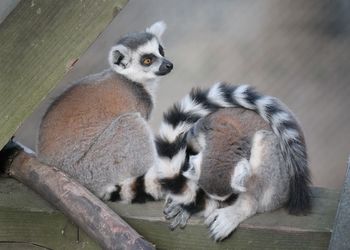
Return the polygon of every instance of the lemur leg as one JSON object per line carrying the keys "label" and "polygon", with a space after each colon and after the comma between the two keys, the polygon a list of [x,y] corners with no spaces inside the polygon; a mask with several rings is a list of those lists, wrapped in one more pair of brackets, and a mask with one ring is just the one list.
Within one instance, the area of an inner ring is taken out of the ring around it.
{"label": "lemur leg", "polygon": [[196,214],[200,216],[206,217],[210,214],[217,208],[219,207],[219,202],[210,198],[206,195],[202,189],[198,189],[196,193],[196,200],[188,204],[184,204],[174,203],[172,199],[168,197],[166,201],[165,206],[163,211],[166,219],[170,221],[169,228],[173,231],[178,225],[182,230],[186,226],[188,221],[191,216]]}
{"label": "lemur leg", "polygon": [[232,233],[241,222],[253,215],[257,212],[258,204],[256,200],[252,196],[247,193],[241,193],[236,200],[233,205],[222,208],[215,209],[207,218],[205,222],[209,227],[211,236],[214,240],[219,241],[224,239]]}
{"label": "lemur leg", "polygon": [[167,196],[166,202],[163,211],[166,219],[171,220],[169,227],[173,230],[179,225],[181,229],[186,226],[187,222],[191,215],[199,212],[204,209],[205,199],[205,195],[203,190],[199,189],[197,183],[199,178],[202,155],[200,152],[198,155],[190,156],[189,159],[189,166],[187,170],[181,174],[182,178],[185,178],[185,183],[182,192],[178,194],[170,193]]}
{"label": "lemur leg", "polygon": [[239,161],[235,167],[231,180],[231,186],[239,195],[236,201],[232,205],[214,210],[207,218],[205,222],[210,228],[210,235],[217,241],[225,239],[229,234],[233,232],[240,223],[251,216],[257,213],[259,206],[259,202],[254,195],[256,190],[251,190],[250,182],[250,178],[253,174],[255,164],[261,165],[261,154],[258,154],[260,148],[256,138],[255,137],[252,148],[250,161],[244,158]]}
{"label": "lemur leg", "polygon": [[231,179],[231,186],[237,193],[246,192],[247,187],[246,186],[250,176],[252,175],[252,171],[251,166],[248,160],[244,158],[237,163],[237,164],[234,169],[234,171],[233,175]]}
{"label": "lemur leg", "polygon": [[[167,219],[174,219],[171,223],[171,228],[178,226],[176,225],[184,226],[185,218],[188,219],[191,215],[199,213],[207,217],[212,211],[218,207],[219,202],[212,199],[205,194],[203,190],[196,186],[197,190],[195,194],[191,196],[187,194],[187,201],[185,194],[181,198],[181,203],[179,197],[174,201],[174,196],[169,196],[173,198],[171,198],[171,202],[167,202],[164,209],[164,213]],[[245,192],[247,188],[246,186],[250,176],[251,176],[251,167],[249,161],[244,158],[238,162],[234,168],[234,172],[231,179],[231,186],[235,192],[237,197],[237,194]],[[201,156],[200,154],[192,157],[192,162],[190,158],[190,168],[182,174],[189,177],[193,179],[187,181],[187,183],[193,182],[193,185],[197,185],[197,181],[199,177],[198,170],[200,172]]]}
{"label": "lemur leg", "polygon": [[166,219],[170,221],[169,227],[172,231],[173,230],[178,226],[180,226],[180,228],[184,228],[186,225],[188,220],[192,215],[201,211],[204,209],[205,200],[204,193],[201,189],[198,189],[195,195],[195,200],[194,201],[187,204],[179,203],[171,198],[171,196],[168,196],[163,210]]}
{"label": "lemur leg", "polygon": [[207,217],[211,212],[219,206],[218,202],[208,197],[203,190],[199,188],[197,182],[199,178],[200,173],[200,169],[202,157],[202,153],[192,156],[190,156],[189,161],[189,167],[184,173],[183,171],[183,176],[187,177],[186,184],[186,190],[180,194],[168,194],[163,212],[164,212],[166,219],[171,221],[169,226],[172,231],[178,226],[183,229],[186,225],[188,220],[192,215],[196,214]]}

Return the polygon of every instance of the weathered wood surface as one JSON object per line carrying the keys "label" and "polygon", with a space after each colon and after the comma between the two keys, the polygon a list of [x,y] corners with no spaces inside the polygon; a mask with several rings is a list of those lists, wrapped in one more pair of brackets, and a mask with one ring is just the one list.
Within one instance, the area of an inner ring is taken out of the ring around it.
{"label": "weathered wood surface", "polygon": [[330,244],[329,249],[332,250],[350,250],[350,158],[349,156],[348,166],[345,180],[343,189],[340,198],[337,211],[336,218],[334,223],[334,227]]}
{"label": "weathered wood surface", "polygon": [[129,0],[111,0],[97,1],[91,0],[71,1],[39,0],[29,1],[20,2],[4,21],[0,25],[0,148],[2,148],[24,120],[63,77],[70,67],[97,37],[125,4]]}
{"label": "weathered wood surface", "polygon": [[47,166],[39,162],[34,158],[21,151],[15,158],[10,167],[10,175],[26,185],[41,195],[44,199],[48,201],[56,207],[85,231],[88,235],[94,239],[105,249],[154,249],[153,245],[146,241],[132,228],[104,203],[85,188],[61,171],[55,168]]}
{"label": "weathered wood surface", "polygon": [[[208,238],[208,231],[199,218],[190,219],[190,224],[183,230],[169,231],[162,214],[162,202],[153,202],[141,205],[130,205],[111,203],[107,204],[115,211],[147,240],[155,244],[157,249],[327,249],[330,238],[338,202],[339,192],[337,191],[318,188],[313,188],[313,195],[314,208],[311,215],[304,217],[290,216],[283,209],[270,213],[261,214],[245,221],[229,239],[221,243],[215,243]],[[0,249],[10,249],[1,246],[1,242],[8,241],[28,243],[29,242],[54,249],[100,249],[97,245],[75,226],[70,223],[68,219],[33,192],[23,185],[12,179],[2,178],[0,182]]]}

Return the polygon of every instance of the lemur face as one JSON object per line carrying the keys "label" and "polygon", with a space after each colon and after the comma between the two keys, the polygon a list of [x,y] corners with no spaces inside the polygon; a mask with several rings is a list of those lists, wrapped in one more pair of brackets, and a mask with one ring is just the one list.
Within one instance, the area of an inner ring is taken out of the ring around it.
{"label": "lemur face", "polygon": [[157,22],[150,27],[144,32],[130,34],[120,39],[116,45],[111,48],[109,56],[109,63],[113,70],[131,80],[136,82],[143,83],[154,80],[161,76],[168,74],[172,70],[173,66],[171,62],[164,58],[164,50],[161,44],[161,36],[165,30],[165,22]]}

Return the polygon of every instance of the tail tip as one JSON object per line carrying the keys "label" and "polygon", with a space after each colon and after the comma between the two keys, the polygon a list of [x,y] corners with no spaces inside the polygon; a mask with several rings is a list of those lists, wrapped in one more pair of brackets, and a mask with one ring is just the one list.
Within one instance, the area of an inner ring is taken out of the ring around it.
{"label": "tail tip", "polygon": [[310,213],[312,208],[311,194],[311,190],[309,184],[308,178],[304,176],[295,176],[291,179],[290,183],[289,198],[287,204],[287,208],[289,213],[295,215],[306,215]]}

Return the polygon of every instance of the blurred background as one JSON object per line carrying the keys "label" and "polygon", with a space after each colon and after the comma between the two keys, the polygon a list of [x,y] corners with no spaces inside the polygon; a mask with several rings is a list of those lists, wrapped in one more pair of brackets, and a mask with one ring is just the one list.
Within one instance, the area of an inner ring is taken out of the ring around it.
{"label": "blurred background", "polygon": [[108,67],[106,56],[111,45],[123,35],[129,32],[142,30],[156,21],[163,20],[169,25],[163,39],[166,55],[174,64],[174,70],[160,82],[156,106],[151,123],[153,130],[157,131],[163,111],[186,94],[194,86],[208,87],[217,81],[226,81],[232,83],[249,83],[265,94],[276,96],[289,106],[300,120],[306,136],[314,185],[340,189],[343,183],[347,160],[350,150],[350,0],[222,0],[218,1],[206,0],[130,0],[127,5],[79,60],[59,85],[37,110],[23,125],[17,134],[17,139],[33,149],[40,119],[49,104],[67,85],[86,75],[98,72]]}

